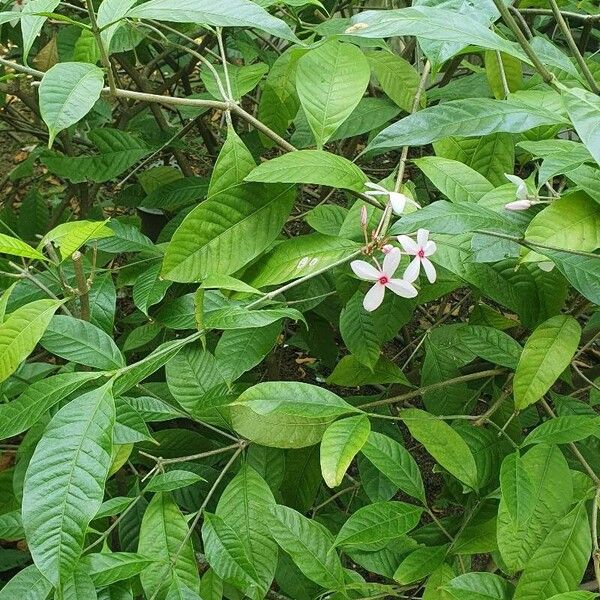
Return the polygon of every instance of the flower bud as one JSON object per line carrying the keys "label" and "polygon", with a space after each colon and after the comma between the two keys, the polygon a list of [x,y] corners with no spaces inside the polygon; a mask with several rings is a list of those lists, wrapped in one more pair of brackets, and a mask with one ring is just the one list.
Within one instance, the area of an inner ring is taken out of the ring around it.
{"label": "flower bud", "polygon": [[507,210],[516,211],[521,211],[529,209],[534,203],[530,200],[522,199],[507,204],[503,207]]}
{"label": "flower bud", "polygon": [[361,226],[362,230],[367,228],[368,220],[368,214],[367,209],[365,205],[364,204],[361,208],[360,217]]}
{"label": "flower bud", "polygon": [[394,246],[390,244],[385,244],[381,249],[382,252],[387,255],[388,254],[394,249]]}

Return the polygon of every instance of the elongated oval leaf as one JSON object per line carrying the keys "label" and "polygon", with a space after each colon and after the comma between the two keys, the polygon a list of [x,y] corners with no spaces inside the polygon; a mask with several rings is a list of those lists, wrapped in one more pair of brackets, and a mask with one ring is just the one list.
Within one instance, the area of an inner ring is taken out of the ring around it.
{"label": "elongated oval leaf", "polygon": [[170,585],[178,578],[193,590],[198,589],[199,585],[199,576],[193,548],[189,535],[187,523],[179,508],[168,493],[156,493],[152,499],[145,512],[140,528],[138,552],[142,555],[152,557],[160,557],[164,562],[154,568],[144,570],[140,577],[143,588],[148,598],[155,594],[157,598],[164,598]]}
{"label": "elongated oval leaf", "polygon": [[292,41],[297,41],[296,37],[285,22],[271,15],[257,4],[248,0],[229,0],[225,3],[216,3],[211,0],[178,0],[176,4],[169,0],[150,0],[130,10],[126,16],[136,18],[152,19],[183,23],[198,23],[222,27],[238,27],[257,28],[278,37]]}
{"label": "elongated oval leaf", "polygon": [[38,251],[19,239],[0,233],[0,254],[4,254],[46,261],[47,259]]}
{"label": "elongated oval leaf", "polygon": [[401,537],[413,529],[419,522],[422,512],[421,508],[406,503],[390,501],[391,502],[380,502],[368,505],[358,510],[344,523],[335,540],[335,545],[344,548],[356,548],[369,551],[374,551],[382,549],[391,541]]}
{"label": "elongated oval leaf", "polygon": [[0,591],[0,600],[14,600],[18,598],[20,600],[45,600],[52,589],[52,585],[48,579],[41,573],[35,565],[30,565],[16,574]]}
{"label": "elongated oval leaf", "polygon": [[550,388],[569,364],[578,346],[581,333],[581,329],[574,317],[559,315],[549,319],[537,327],[528,339],[526,343],[515,373],[513,389],[514,389],[515,406],[519,409],[523,409],[540,399]]}
{"label": "elongated oval leaf", "polygon": [[331,187],[348,189],[362,192],[365,184],[368,180],[365,174],[353,163],[343,157],[321,150],[300,150],[296,152],[289,153],[263,163],[254,169],[245,179],[249,181],[271,183],[302,183],[323,185]]}
{"label": "elongated oval leaf", "polygon": [[0,326],[0,382],[4,381],[16,370],[19,365],[33,350],[42,336],[54,314],[63,301],[49,300],[39,300],[30,303],[14,311]]}
{"label": "elongated oval leaf", "polygon": [[271,534],[279,545],[292,559],[303,574],[311,580],[329,590],[339,589],[343,586],[344,576],[340,559],[332,545],[333,539],[327,530],[320,524],[305,517],[297,511],[285,506],[278,505],[273,508],[269,522],[271,529]]}
{"label": "elongated oval leaf", "polygon": [[369,83],[370,71],[368,62],[362,51],[355,46],[333,39],[305,54],[298,61],[296,77],[296,88],[305,114],[316,140],[318,149],[322,147],[349,116],[360,101]]}
{"label": "elongated oval leaf", "polygon": [[89,63],[75,63],[59,63],[45,73],[39,89],[40,107],[41,116],[48,127],[50,136],[49,144],[50,146],[58,133],[76,123],[86,116],[99,98],[104,85],[104,75],[101,69]]}
{"label": "elongated oval leaf", "polygon": [[245,391],[230,407],[232,425],[238,433],[261,445],[283,448],[298,448],[313,445],[319,442],[328,426],[339,416],[358,411],[333,393],[323,388],[304,383],[292,382],[265,382],[254,386]]}
{"label": "elongated oval leaf", "polygon": [[50,352],[67,360],[101,370],[113,370],[124,366],[124,358],[114,342],[106,333],[89,322],[64,315],[55,315],[46,330],[40,342],[43,347]]}
{"label": "elongated oval leaf", "polygon": [[471,451],[462,437],[445,422],[419,409],[406,409],[401,411],[400,415],[414,438],[424,445],[425,449],[433,456],[438,463],[465,484],[475,489],[477,488],[477,468]]}
{"label": "elongated oval leaf", "polygon": [[324,433],[320,449],[320,456],[321,472],[326,483],[331,489],[340,485],[349,466],[368,438],[370,430],[370,423],[367,415],[359,415],[337,421],[331,424]]}
{"label": "elongated oval leaf", "polygon": [[37,446],[26,473],[23,494],[23,523],[28,545],[37,567],[55,586],[72,574],[82,551],[88,524],[98,511],[104,496],[104,486],[111,464],[112,434],[115,418],[115,411],[110,382],[104,386],[82,396],[63,407],[53,418]]}

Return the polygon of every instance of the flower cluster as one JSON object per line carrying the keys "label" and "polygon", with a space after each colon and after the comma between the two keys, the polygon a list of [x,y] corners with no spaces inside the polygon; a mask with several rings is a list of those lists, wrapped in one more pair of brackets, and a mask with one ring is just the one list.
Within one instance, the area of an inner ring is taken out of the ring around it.
{"label": "flower cluster", "polygon": [[416,241],[405,235],[401,235],[396,238],[406,254],[414,257],[405,270],[401,279],[394,276],[400,264],[403,251],[387,243],[382,249],[384,257],[382,266],[373,258],[374,265],[366,261],[360,260],[353,261],[350,266],[355,274],[361,279],[375,283],[365,296],[363,303],[364,309],[370,312],[376,310],[383,301],[386,287],[394,293],[404,298],[413,298],[417,296],[417,290],[413,284],[419,276],[422,266],[429,281],[434,284],[436,277],[436,272],[434,266],[428,257],[434,254],[437,248],[435,242],[429,240],[429,231],[419,228]]}

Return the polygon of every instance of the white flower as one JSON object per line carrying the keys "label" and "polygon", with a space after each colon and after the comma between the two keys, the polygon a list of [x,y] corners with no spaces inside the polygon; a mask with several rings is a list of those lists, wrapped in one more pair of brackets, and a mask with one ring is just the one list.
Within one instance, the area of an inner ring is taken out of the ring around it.
{"label": "white flower", "polygon": [[422,266],[430,283],[436,282],[436,271],[434,266],[431,262],[428,257],[434,254],[437,249],[435,242],[428,240],[429,236],[429,231],[425,229],[419,229],[417,233],[417,242],[405,235],[401,235],[397,238],[406,253],[415,257],[406,269],[403,278],[410,282],[414,282],[418,277]]}
{"label": "white flower", "polygon": [[519,211],[526,210],[535,204],[529,197],[526,182],[518,176],[509,174],[505,174],[505,177],[512,183],[517,186],[516,195],[516,200],[505,205],[505,209],[515,211]]}
{"label": "white flower", "polygon": [[398,215],[403,214],[407,203],[413,204],[416,208],[420,208],[420,205],[404,194],[387,190],[382,186],[368,181],[365,185],[370,190],[364,194],[371,197],[382,196],[387,196],[392,207],[393,212]]}
{"label": "white flower", "polygon": [[381,269],[376,268],[371,264],[365,261],[359,260],[353,261],[350,266],[356,275],[363,280],[375,282],[364,298],[363,305],[365,309],[370,312],[378,308],[384,299],[385,289],[388,288],[393,292],[398,295],[405,298],[413,298],[417,296],[417,290],[411,283],[402,279],[398,279],[393,277],[400,263],[401,257],[401,252],[397,247],[386,254]]}

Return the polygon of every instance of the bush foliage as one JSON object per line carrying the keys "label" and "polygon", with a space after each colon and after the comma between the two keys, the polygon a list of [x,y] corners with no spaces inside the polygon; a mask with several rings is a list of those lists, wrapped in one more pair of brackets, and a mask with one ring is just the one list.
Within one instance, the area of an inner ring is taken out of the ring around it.
{"label": "bush foliage", "polygon": [[593,0],[370,0],[3,0],[0,13],[0,135],[4,143],[0,234],[0,600],[263,600],[418,598],[426,600],[589,600],[600,583],[597,519],[600,480],[599,354],[600,304],[600,10]]}

